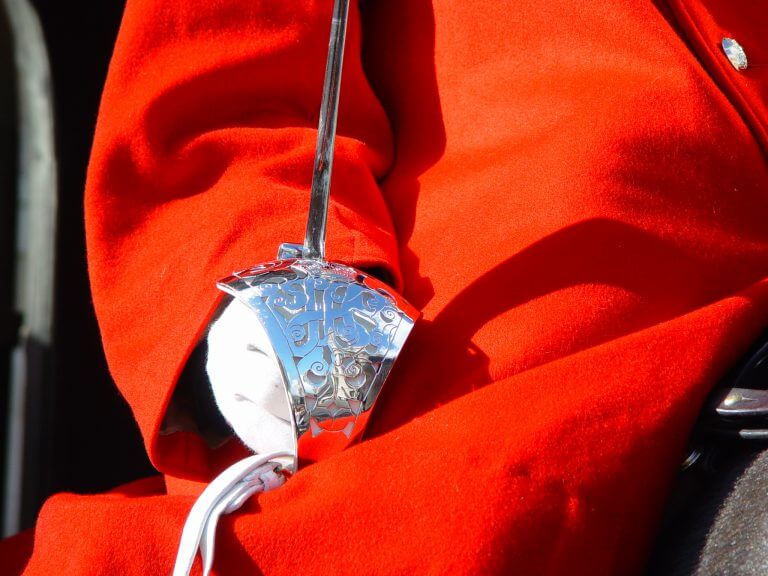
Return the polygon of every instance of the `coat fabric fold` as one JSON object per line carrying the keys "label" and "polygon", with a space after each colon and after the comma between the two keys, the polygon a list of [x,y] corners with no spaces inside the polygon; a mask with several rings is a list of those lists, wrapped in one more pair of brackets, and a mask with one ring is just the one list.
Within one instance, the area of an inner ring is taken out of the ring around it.
{"label": "coat fabric fold", "polygon": [[[596,1],[556,0],[484,3],[416,0],[370,0],[351,10],[330,210],[328,258],[384,272],[423,315],[379,399],[364,442],[300,471],[278,490],[263,494],[220,523],[215,574],[436,574],[601,575],[640,574],[693,424],[710,389],[768,324],[768,166],[766,162],[768,67],[759,67],[766,48],[757,46],[768,17],[748,8],[746,0]],[[47,501],[32,532],[0,544],[2,574],[170,574],[185,517],[204,483],[245,451],[233,440],[214,450],[193,432],[159,433],[177,378],[220,303],[215,280],[275,256],[279,243],[303,238],[332,2],[312,0],[128,0],[101,105],[86,188],[86,228],[93,295],[111,373],[139,423],[151,460],[162,475],[99,495],[58,494]],[[725,35],[740,39],[757,66],[736,72],[714,43]]]}

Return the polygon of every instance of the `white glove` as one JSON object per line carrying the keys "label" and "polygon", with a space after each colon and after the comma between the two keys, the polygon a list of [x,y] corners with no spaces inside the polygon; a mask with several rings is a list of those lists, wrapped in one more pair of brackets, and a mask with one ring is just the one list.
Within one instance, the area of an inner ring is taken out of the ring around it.
{"label": "white glove", "polygon": [[210,328],[208,339],[207,371],[215,399],[219,409],[243,443],[258,454],[273,452],[292,451],[293,433],[290,421],[290,410],[281,372],[268,338],[254,312],[237,300],[233,300]]}

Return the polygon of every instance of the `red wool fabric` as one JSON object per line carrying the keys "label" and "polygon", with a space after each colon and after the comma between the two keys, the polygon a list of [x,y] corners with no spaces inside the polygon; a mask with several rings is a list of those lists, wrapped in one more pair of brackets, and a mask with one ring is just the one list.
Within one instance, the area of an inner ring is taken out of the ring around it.
{"label": "red wool fabric", "polygon": [[[299,472],[283,488],[259,497],[220,524],[216,574],[431,574],[606,575],[640,573],[700,404],[716,381],[768,323],[768,189],[765,48],[755,47],[768,21],[745,0],[675,0],[668,5],[641,0],[523,0],[513,3],[410,0],[370,1],[351,13],[333,186],[328,255],[341,262],[387,269],[406,298],[424,314],[380,398],[365,442]],[[159,426],[179,374],[220,300],[213,283],[230,272],[274,258],[278,244],[302,239],[332,1],[310,0],[129,0],[104,91],[86,189],[88,254],[95,304],[113,377],[133,409],[152,461],[163,475],[100,496],[56,495],[45,504],[33,533],[0,544],[4,574],[169,574],[184,522],[200,486],[244,451],[233,442],[215,452],[191,432],[159,436]],[[741,38],[754,66],[742,73],[733,70],[718,47],[724,35]]]}

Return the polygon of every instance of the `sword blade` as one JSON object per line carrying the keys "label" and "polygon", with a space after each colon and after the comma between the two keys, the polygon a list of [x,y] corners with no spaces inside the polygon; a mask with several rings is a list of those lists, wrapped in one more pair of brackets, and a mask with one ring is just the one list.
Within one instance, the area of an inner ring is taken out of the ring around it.
{"label": "sword blade", "polygon": [[349,0],[335,0],[320,115],[317,144],[314,164],[309,213],[304,244],[304,257],[321,260],[325,259],[326,227],[330,193],[330,184],[337,124],[339,98],[349,6]]}

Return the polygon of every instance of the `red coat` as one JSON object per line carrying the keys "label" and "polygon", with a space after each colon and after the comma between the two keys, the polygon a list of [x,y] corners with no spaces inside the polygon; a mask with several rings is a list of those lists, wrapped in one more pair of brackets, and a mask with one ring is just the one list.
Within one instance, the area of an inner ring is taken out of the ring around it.
{"label": "red coat", "polygon": [[[328,256],[361,267],[384,267],[423,316],[379,401],[366,442],[303,470],[279,490],[260,496],[221,524],[216,567],[219,574],[636,574],[641,570],[693,422],[709,389],[768,322],[768,43],[768,12],[751,0],[608,1],[556,0],[477,2],[446,0],[371,0],[352,12],[334,176]],[[97,496],[55,495],[45,504],[34,533],[3,544],[0,571],[14,575],[25,564],[25,574],[168,574],[197,486],[236,457],[235,443],[213,452],[193,433],[157,434],[175,380],[218,303],[215,279],[273,257],[280,242],[302,240],[332,1],[328,0],[129,0],[104,92],[87,183],[87,238],[94,299],[112,374],[138,419],[152,462],[166,476]],[[737,72],[719,48],[722,36],[734,37],[746,48],[751,68]]]}

